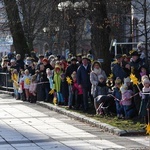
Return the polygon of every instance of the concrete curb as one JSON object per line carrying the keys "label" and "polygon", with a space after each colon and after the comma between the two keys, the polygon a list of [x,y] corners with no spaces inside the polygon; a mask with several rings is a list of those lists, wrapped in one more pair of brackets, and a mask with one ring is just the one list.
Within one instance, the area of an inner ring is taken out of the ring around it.
{"label": "concrete curb", "polygon": [[120,136],[135,135],[145,135],[145,130],[138,131],[134,130],[136,131],[131,130],[131,131],[122,130],[118,128],[105,123],[103,123],[94,119],[87,117],[86,116],[75,112],[71,112],[71,111],[65,109],[58,106],[52,105],[54,104],[46,103],[41,101],[37,101],[37,105],[39,105],[43,107],[47,108],[54,111],[65,115],[69,117],[73,118],[82,122],[84,122],[92,126],[98,127],[99,128],[106,132],[107,132]]}
{"label": "concrete curb", "polygon": [[15,92],[6,91],[0,90],[0,94],[6,94],[11,95]]}
{"label": "concrete curb", "polygon": [[[145,135],[145,130],[139,130],[141,131],[134,130],[136,131],[132,130],[128,131],[126,130],[122,130],[118,128],[105,123],[103,123],[94,119],[87,117],[84,115],[80,114],[76,112],[72,112],[63,108],[62,108],[58,106],[56,106],[52,104],[41,101],[37,101],[36,104],[49,109],[59,113],[62,114],[63,114],[69,117],[73,118],[82,122],[84,122],[92,126],[94,126],[99,128],[106,132],[107,132],[120,136],[138,135]],[[11,92],[0,90],[0,91],[1,94],[5,94],[12,95],[13,92]]]}

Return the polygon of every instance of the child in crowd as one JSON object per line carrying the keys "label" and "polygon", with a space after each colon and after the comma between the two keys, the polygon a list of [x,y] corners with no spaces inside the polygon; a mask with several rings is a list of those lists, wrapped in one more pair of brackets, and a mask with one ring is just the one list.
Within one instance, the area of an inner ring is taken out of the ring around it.
{"label": "child in crowd", "polygon": [[53,89],[53,70],[50,70],[50,68],[47,68],[46,71],[47,77],[49,81],[50,85],[50,90]]}
{"label": "child in crowd", "polygon": [[[99,82],[96,88],[97,92],[96,92],[99,98],[100,94],[102,96],[106,96],[110,91],[109,87],[106,85],[106,83],[105,79],[103,75],[99,75],[98,78]],[[99,104],[99,99],[97,99],[97,96],[94,100],[94,106],[96,110],[96,114],[104,115],[103,114],[103,113],[102,109],[99,109],[98,109],[98,105],[104,105],[102,104],[104,103]],[[100,108],[102,106],[99,107]]]}
{"label": "child in crowd", "polygon": [[56,66],[55,64],[54,75],[53,84],[54,82],[53,87],[54,90],[55,88],[57,95],[58,105],[62,104],[63,102],[64,104],[64,100],[62,94],[60,93],[61,81],[61,72],[62,74],[61,70],[61,66],[57,64]]}
{"label": "child in crowd", "polygon": [[76,108],[75,107],[77,99],[77,87],[76,89],[75,85],[77,82],[77,76],[75,71],[71,74],[72,82],[73,83],[69,84],[69,96],[68,103],[69,109],[72,109],[72,107]]}
{"label": "child in crowd", "polygon": [[29,88],[30,102],[32,103],[36,103],[37,96],[36,93],[37,84],[36,75],[32,75],[31,79],[31,83]]}
{"label": "child in crowd", "polygon": [[113,93],[112,93],[115,99],[116,109],[117,117],[120,118],[118,119],[123,118],[123,108],[121,104],[120,106],[120,102],[122,97],[120,89],[122,82],[121,84],[121,79],[120,78],[116,78],[115,83],[115,85],[113,89]]}
{"label": "child in crowd", "polygon": [[143,86],[142,91],[142,93],[140,93],[141,98],[142,98],[140,107],[139,114],[142,120],[143,121],[147,123],[147,107],[149,99],[149,94],[145,94],[148,93],[150,93],[150,82],[149,78],[145,76],[145,77],[142,81]]}
{"label": "child in crowd", "polygon": [[106,83],[107,87],[109,88],[109,92],[111,92],[113,90],[114,84],[114,80],[112,75],[111,75],[107,78]]}
{"label": "child in crowd", "polygon": [[141,66],[139,70],[140,74],[141,77],[145,75],[148,75],[148,72],[146,66]]}
{"label": "child in crowd", "polygon": [[[53,88],[53,70],[50,70],[50,68],[47,68],[46,71],[47,77],[49,81],[50,87],[50,92]],[[49,100],[51,102],[53,99],[53,94],[49,94],[48,102]]]}
{"label": "child in crowd", "polygon": [[22,70],[20,75],[19,84],[19,90],[18,91],[20,92],[21,100],[25,101],[24,100],[26,99],[25,96],[24,81],[23,78],[25,74],[24,75],[24,71]]}
{"label": "child in crowd", "polygon": [[82,108],[83,104],[83,94],[82,87],[79,86],[77,82],[77,75],[75,71],[71,74],[71,76],[73,80],[72,89],[75,101],[75,108],[78,109]]}
{"label": "child in crowd", "polygon": [[107,87],[105,79],[103,75],[99,75],[98,78],[99,82],[96,88],[97,92],[96,90],[97,95],[107,95],[109,90],[109,88]]}
{"label": "child in crowd", "polygon": [[25,74],[23,78],[24,84],[25,93],[26,97],[26,101],[29,101],[29,89],[31,81],[31,77],[29,73],[29,71],[27,68],[25,71]]}
{"label": "child in crowd", "polygon": [[121,95],[122,93],[122,98],[120,102],[121,106],[122,105],[124,112],[125,118],[128,119],[132,117],[133,117],[134,113],[134,110],[132,106],[132,99],[133,91],[128,89],[128,86],[125,84],[124,84],[120,87]]}
{"label": "child in crowd", "polygon": [[16,100],[20,99],[19,98],[18,87],[19,89],[19,74],[17,70],[18,69],[13,69],[11,72],[11,78],[13,82],[14,94]]}
{"label": "child in crowd", "polygon": [[128,90],[132,90],[132,86],[130,77],[126,77],[128,78],[124,78],[124,85],[126,85],[128,89]]}

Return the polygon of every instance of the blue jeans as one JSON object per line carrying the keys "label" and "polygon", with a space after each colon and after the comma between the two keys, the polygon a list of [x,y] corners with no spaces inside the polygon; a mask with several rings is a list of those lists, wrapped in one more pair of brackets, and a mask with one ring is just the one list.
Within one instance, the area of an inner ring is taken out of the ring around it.
{"label": "blue jeans", "polygon": [[15,98],[19,98],[19,96],[18,89],[13,85],[14,90],[14,94]]}
{"label": "blue jeans", "polygon": [[120,102],[116,100],[115,102],[116,106],[116,111],[118,116],[119,115],[124,114],[123,111],[123,107],[124,106],[120,105]]}
{"label": "blue jeans", "polygon": [[61,93],[59,92],[57,92],[57,94],[58,104],[59,102],[62,103],[64,102],[64,99]]}
{"label": "blue jeans", "polygon": [[88,92],[90,92],[88,87],[83,87],[83,108],[84,110],[88,110],[89,107],[88,102]]}
{"label": "blue jeans", "polygon": [[125,118],[129,118],[133,117],[136,113],[136,109],[129,105],[123,105],[124,112],[125,114]]}
{"label": "blue jeans", "polygon": [[70,85],[68,86],[69,90],[69,94],[68,101],[68,106],[72,106],[73,96],[72,85]]}

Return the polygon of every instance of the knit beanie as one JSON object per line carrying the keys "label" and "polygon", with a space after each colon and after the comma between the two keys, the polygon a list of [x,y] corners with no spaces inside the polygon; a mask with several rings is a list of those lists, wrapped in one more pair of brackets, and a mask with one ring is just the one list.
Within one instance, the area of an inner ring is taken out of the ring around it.
{"label": "knit beanie", "polygon": [[127,87],[124,83],[120,88],[121,93],[122,93],[126,92],[128,88]]}
{"label": "knit beanie", "polygon": [[126,83],[131,82],[131,80],[128,76],[127,78],[124,78],[124,83]]}
{"label": "knit beanie", "polygon": [[147,83],[150,84],[150,80],[147,78],[143,80],[142,83],[143,85]]}

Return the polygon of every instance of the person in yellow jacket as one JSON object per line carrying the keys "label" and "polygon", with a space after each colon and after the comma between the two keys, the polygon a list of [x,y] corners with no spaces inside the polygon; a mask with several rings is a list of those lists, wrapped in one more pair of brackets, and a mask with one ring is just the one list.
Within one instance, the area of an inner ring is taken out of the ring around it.
{"label": "person in yellow jacket", "polygon": [[18,91],[19,85],[19,74],[17,70],[18,69],[13,69],[11,72],[11,80],[13,81],[14,95],[16,99],[19,99],[19,95]]}

